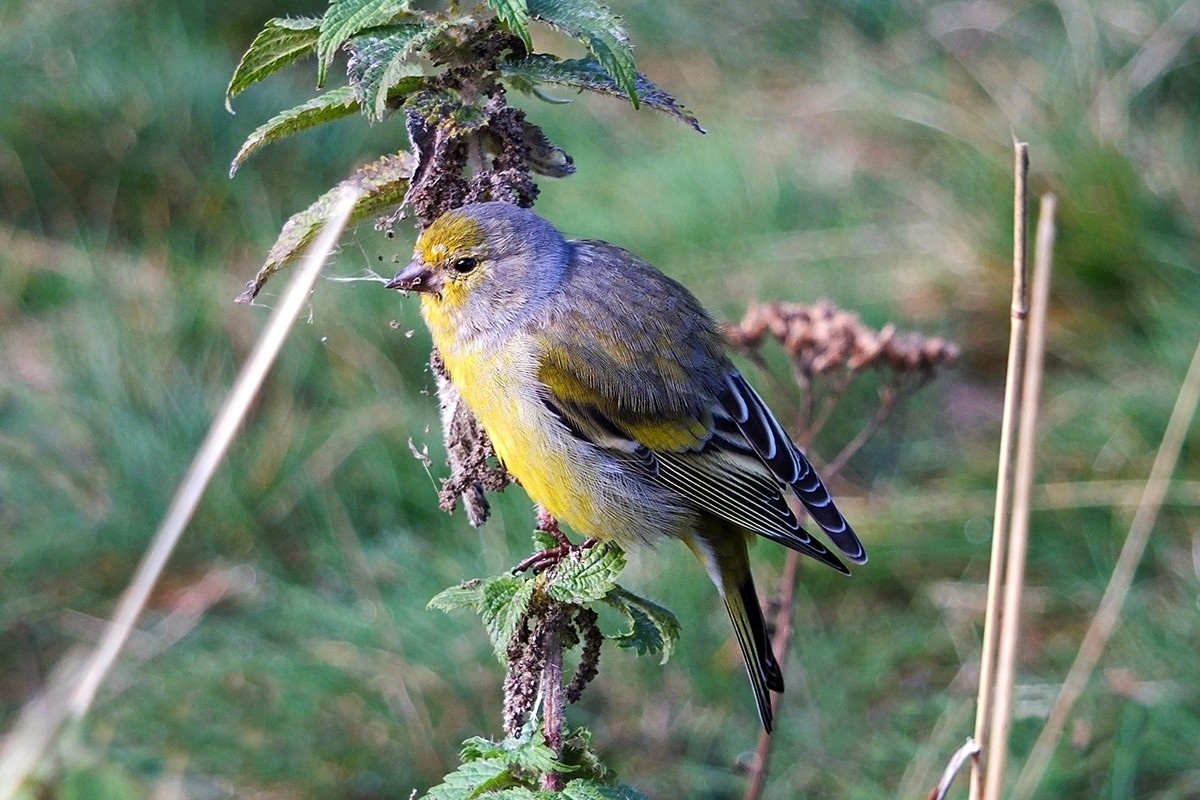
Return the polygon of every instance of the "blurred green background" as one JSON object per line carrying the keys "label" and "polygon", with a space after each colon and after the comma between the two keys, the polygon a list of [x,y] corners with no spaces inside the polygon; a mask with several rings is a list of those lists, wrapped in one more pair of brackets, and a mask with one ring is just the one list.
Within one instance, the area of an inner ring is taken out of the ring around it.
{"label": "blurred green background", "polygon": [[[768,797],[921,798],[971,727],[1009,314],[1012,135],[1031,142],[1033,191],[1059,195],[1059,233],[1013,759],[1020,765],[1104,588],[1200,328],[1197,223],[1200,218],[1200,8],[1196,1],[922,2],[918,0],[727,3],[615,3],[629,24],[642,70],[697,112],[708,135],[619,102],[584,97],[565,107],[518,99],[576,159],[578,175],[544,185],[538,209],[572,235],[609,238],[689,284],[720,318],[737,319],[755,299],[809,303],[824,296],[876,326],[889,322],[961,343],[961,362],[906,405],[853,462],[836,488],[873,557],[850,581],[806,566]],[[321,2],[8,1],[0,11],[0,534],[0,730],[6,730],[69,645],[94,641],[283,283],[271,283],[257,308],[232,305],[286,218],[367,158],[403,145],[401,125],[350,119],[268,148],[229,181],[228,163],[253,126],[312,95],[311,63],[246,92],[227,115],[222,93],[240,54],[268,16],[322,11]],[[499,734],[499,671],[477,619],[423,610],[441,587],[505,569],[529,551],[532,513],[519,489],[497,499],[495,518],[481,531],[436,511],[436,482],[445,472],[417,304],[369,282],[324,282],[295,332],[88,724],[60,743],[39,798],[404,798],[452,769],[463,737]],[[1075,714],[1040,797],[1200,798],[1200,555],[1200,437],[1194,428],[1119,629]],[[624,582],[676,610],[685,628],[677,656],[666,668],[611,650],[572,721],[587,725],[624,780],[654,797],[739,798],[758,724],[724,612],[698,563],[681,547],[636,553]],[[390,274],[412,239],[385,240],[365,225],[345,237],[332,277]],[[814,448],[828,459],[856,432],[873,405],[868,385],[849,399]],[[754,550],[760,589],[774,591],[784,554],[767,544]],[[408,440],[433,455],[429,471],[412,454]],[[769,398],[784,415],[796,400],[778,392]]]}

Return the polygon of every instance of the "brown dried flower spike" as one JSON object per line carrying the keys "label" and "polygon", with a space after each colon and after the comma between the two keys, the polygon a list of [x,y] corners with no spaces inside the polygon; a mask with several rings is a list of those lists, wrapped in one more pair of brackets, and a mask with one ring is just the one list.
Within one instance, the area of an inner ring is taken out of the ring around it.
{"label": "brown dried flower spike", "polygon": [[860,371],[873,367],[880,367],[898,372],[917,372],[932,375],[936,367],[953,362],[959,354],[958,347],[941,339],[917,334],[898,334],[891,322],[877,332],[865,325],[856,314],[841,310],[828,301],[822,300],[811,306],[776,302],[752,306],[740,323],[725,325],[724,332],[731,344],[753,359],[767,335],[780,342],[800,373],[808,378],[841,370]]}
{"label": "brown dried flower spike", "polygon": [[810,306],[777,302],[752,306],[740,323],[723,325],[723,331],[730,344],[770,375],[760,349],[769,340],[777,341],[788,355],[796,384],[804,391],[794,429],[798,443],[806,447],[826,423],[841,397],[858,376],[870,369],[880,369],[885,375],[879,388],[880,406],[862,429],[825,468],[826,477],[835,474],[888,417],[899,401],[934,378],[937,368],[952,363],[959,355],[959,347],[942,339],[913,333],[899,334],[891,323],[877,331],[864,324],[856,314],[841,310],[825,299]]}

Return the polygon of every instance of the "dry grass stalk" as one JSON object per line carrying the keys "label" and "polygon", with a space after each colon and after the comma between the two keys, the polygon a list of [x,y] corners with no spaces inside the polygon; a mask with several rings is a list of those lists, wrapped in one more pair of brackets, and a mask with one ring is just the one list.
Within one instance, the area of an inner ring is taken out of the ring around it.
{"label": "dry grass stalk", "polygon": [[987,741],[979,743],[987,752],[984,780],[984,799],[999,800],[1003,792],[1016,665],[1016,655],[1020,626],[1021,599],[1023,592],[1036,447],[1038,407],[1042,385],[1054,226],[1055,197],[1046,194],[1042,199],[1039,217],[1037,254],[1034,267],[1034,282],[1030,313],[1025,376],[1021,404],[1004,591],[992,708]]}
{"label": "dry grass stalk", "polygon": [[946,767],[938,783],[928,796],[928,800],[944,800],[956,776],[967,762],[977,757],[980,751],[980,747],[974,738],[968,738],[965,742],[953,755]]}
{"label": "dry grass stalk", "polygon": [[294,275],[269,322],[195,456],[166,513],[98,645],[83,663],[61,666],[47,687],[29,703],[17,725],[0,744],[0,800],[12,800],[50,747],[64,723],[82,718],[89,711],[99,686],[105,680],[129,638],[152,591],[259,390],[288,333],[300,313],[324,265],[329,258],[359,196],[357,192],[347,192],[339,198],[326,226],[311,248],[307,262]]}
{"label": "dry grass stalk", "polygon": [[[974,739],[981,749],[985,748],[993,706],[993,691],[1001,608],[1001,592],[1004,574],[1015,459],[1017,420],[1023,390],[1029,298],[1027,275],[1027,183],[1029,160],[1027,143],[1014,141],[1014,224],[1013,283],[1009,348],[990,562]],[[972,759],[970,800],[980,800],[983,794],[985,770],[980,758]]]}
{"label": "dry grass stalk", "polygon": [[1127,536],[1097,611],[1083,639],[1079,650],[1014,788],[1013,799],[1021,800],[1033,795],[1061,738],[1072,708],[1082,693],[1102,653],[1118,623],[1121,610],[1146,547],[1193,418],[1200,403],[1200,344],[1198,344],[1178,395]]}

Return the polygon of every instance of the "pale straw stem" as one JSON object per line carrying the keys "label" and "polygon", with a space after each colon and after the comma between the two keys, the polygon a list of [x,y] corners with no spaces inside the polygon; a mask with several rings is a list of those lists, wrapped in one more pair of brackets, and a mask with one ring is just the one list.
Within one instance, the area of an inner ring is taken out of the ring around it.
{"label": "pale straw stem", "polygon": [[[1023,385],[1029,293],[1027,275],[1027,181],[1029,161],[1027,143],[1014,141],[1014,220],[1013,285],[1011,306],[1010,337],[1001,434],[988,586],[983,637],[974,739],[981,749],[985,747],[992,709],[995,662],[1000,623],[1001,602],[1012,490],[1017,421]],[[970,800],[981,800],[985,767],[976,757],[972,762]]]}
{"label": "pale straw stem", "polygon": [[199,503],[206,488],[243,421],[289,331],[301,312],[361,193],[348,188],[340,195],[324,228],[307,253],[303,263],[293,277],[192,462],[129,585],[120,598],[112,618],[97,646],[81,665],[57,669],[48,687],[28,704],[16,726],[0,744],[0,800],[11,800],[54,740],[60,726],[69,719],[80,719],[89,711],[99,687],[113,667],[164,568]]}
{"label": "pale straw stem", "polygon": [[1041,200],[1030,312],[1025,377],[1021,403],[1005,581],[991,716],[987,742],[980,745],[987,750],[984,797],[988,800],[1000,800],[1003,790],[1020,624],[1020,608],[1024,582],[1036,445],[1038,406],[1042,384],[1054,225],[1055,198],[1046,194]]}

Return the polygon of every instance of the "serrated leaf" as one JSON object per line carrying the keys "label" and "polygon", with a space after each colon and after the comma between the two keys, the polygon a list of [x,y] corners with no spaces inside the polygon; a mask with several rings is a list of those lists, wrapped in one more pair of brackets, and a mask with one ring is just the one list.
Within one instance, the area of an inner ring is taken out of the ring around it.
{"label": "serrated leaf", "polygon": [[550,772],[570,772],[572,768],[560,762],[556,757],[554,750],[547,745],[541,732],[537,730],[533,739],[525,741],[511,741],[504,743],[509,746],[508,755],[509,763],[527,773],[543,774]]}
{"label": "serrated leaf", "polygon": [[505,789],[478,794],[472,796],[473,800],[558,800],[560,794],[542,791],[536,791],[523,786],[514,786]]}
{"label": "serrated leaf", "polygon": [[543,773],[554,771],[573,771],[574,768],[561,762],[556,758],[554,750],[546,744],[544,735],[538,727],[531,722],[523,730],[519,738],[506,738],[503,742],[495,742],[482,737],[472,737],[464,741],[460,753],[460,761],[464,763],[484,759],[500,759],[510,766],[515,767],[526,772]]}
{"label": "serrated leaf", "polygon": [[481,737],[471,737],[464,741],[460,749],[460,762],[465,763],[475,760],[497,758],[503,758],[507,752],[504,744]]}
{"label": "serrated leaf", "polygon": [[429,800],[467,800],[485,792],[502,789],[515,782],[507,764],[503,759],[496,758],[473,761],[463,764],[459,768],[445,776],[442,783],[430,789],[423,797]]}
{"label": "serrated leaf", "polygon": [[660,663],[665,664],[672,654],[680,633],[679,622],[671,611],[618,585],[604,597],[606,603],[624,614],[630,626],[627,631],[609,637],[621,647],[634,650],[639,655],[661,654]]}
{"label": "serrated leaf", "polygon": [[408,0],[332,0],[321,22],[317,45],[318,67],[318,87],[324,85],[328,70],[338,48],[350,38],[370,28],[381,26],[393,21],[396,16],[408,8]]}
{"label": "serrated leaf", "polygon": [[267,280],[283,266],[295,258],[310,241],[331,214],[335,203],[344,188],[355,187],[361,195],[350,216],[349,224],[353,224],[391,209],[401,202],[408,188],[415,164],[410,154],[402,152],[385,156],[356,170],[352,175],[324,194],[305,210],[294,215],[285,223],[264,264],[235,301],[243,304],[253,301]]}
{"label": "serrated leaf", "polygon": [[338,87],[300,105],[282,112],[251,132],[232,161],[229,174],[231,179],[243,163],[252,155],[267,144],[306,129],[353,114],[360,107],[351,87]]}
{"label": "serrated leaf", "polygon": [[611,785],[600,784],[586,779],[576,779],[567,782],[560,794],[561,800],[649,800],[646,796],[623,784]]}
{"label": "serrated leaf", "polygon": [[577,779],[582,778],[606,785],[614,782],[614,773],[605,766],[591,746],[591,733],[585,728],[581,727],[574,730],[563,739],[562,760],[570,766]]}
{"label": "serrated leaf", "polygon": [[[630,627],[627,632],[611,637],[621,647],[634,650],[640,655],[654,654],[665,651],[665,638],[660,628],[654,624],[653,619],[639,608],[626,606],[624,610],[630,622]],[[664,663],[667,658],[664,654]]]}
{"label": "serrated leaf", "polygon": [[532,52],[532,45],[529,32],[530,11],[526,0],[487,0],[487,5],[492,8],[503,25],[509,30],[521,38],[527,52]]}
{"label": "serrated leaf", "polygon": [[369,119],[376,121],[382,119],[388,108],[422,86],[422,67],[410,60],[414,52],[442,27],[415,23],[385,26],[350,39],[346,46],[350,54],[347,66],[348,79]]}
{"label": "serrated leaf", "polygon": [[605,6],[593,0],[528,0],[529,13],[534,18],[584,43],[588,49],[607,73],[626,94],[636,109],[639,105],[638,75],[629,38],[620,20]]}
{"label": "serrated leaf", "polygon": [[480,605],[478,609],[485,618],[494,618],[502,613],[520,589],[529,582],[519,577],[510,575],[503,575],[482,580]]}
{"label": "serrated leaf", "polygon": [[[553,84],[629,99],[629,95],[613,78],[599,62],[592,58],[564,60],[548,54],[535,54],[525,58],[505,60],[500,63],[500,73],[518,89],[530,91],[538,84]],[[639,72],[635,77],[641,103],[676,118],[701,133],[705,132],[694,115],[683,107],[674,97],[662,90]]]}
{"label": "serrated leaf", "polygon": [[616,586],[616,580],[626,565],[625,555],[618,546],[607,543],[600,543],[586,550],[576,550],[557,564],[548,575],[545,591],[552,598],[561,602],[583,605],[600,599]]}
{"label": "serrated leaf", "polygon": [[300,18],[276,18],[268,21],[244,54],[234,72],[226,92],[226,108],[232,113],[231,100],[247,88],[286,66],[315,51],[320,23],[320,18],[304,17]]}
{"label": "serrated leaf", "polygon": [[532,599],[535,586],[535,581],[506,576],[485,582],[480,613],[498,658],[504,663],[507,659],[507,652],[509,644],[518,626],[528,610]]}
{"label": "serrated leaf", "polygon": [[453,587],[449,587],[435,595],[427,604],[426,609],[448,611],[464,608],[478,609],[482,600],[482,588],[483,582],[478,579],[474,579]]}

